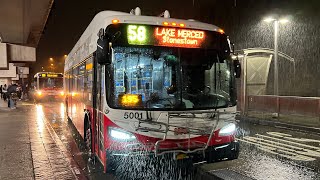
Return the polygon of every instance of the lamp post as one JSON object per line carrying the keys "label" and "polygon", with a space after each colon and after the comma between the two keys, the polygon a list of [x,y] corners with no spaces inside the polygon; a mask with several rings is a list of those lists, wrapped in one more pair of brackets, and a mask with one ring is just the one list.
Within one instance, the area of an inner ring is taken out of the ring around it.
{"label": "lamp post", "polygon": [[284,18],[283,19],[279,19],[270,17],[266,18],[263,20],[268,23],[273,22],[274,26],[274,95],[278,96],[279,95],[278,80],[278,48],[279,30],[279,23],[284,24],[289,22],[289,20]]}
{"label": "lamp post", "polygon": [[279,97],[279,89],[278,84],[279,86],[278,79],[278,45],[279,27],[279,23],[284,24],[289,22],[289,20],[283,18],[281,19],[269,17],[263,20],[266,22],[273,22],[274,24],[274,94],[276,97],[276,113],[274,114],[278,119],[279,115],[280,106]]}

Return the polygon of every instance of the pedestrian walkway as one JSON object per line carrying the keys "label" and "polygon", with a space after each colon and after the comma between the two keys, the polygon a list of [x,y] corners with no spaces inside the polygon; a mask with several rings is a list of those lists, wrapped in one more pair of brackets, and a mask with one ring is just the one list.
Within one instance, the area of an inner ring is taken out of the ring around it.
{"label": "pedestrian walkway", "polygon": [[63,144],[57,140],[53,131],[47,124],[43,114],[39,109],[42,106],[38,106],[25,102],[18,102],[18,109],[9,109],[4,101],[0,99],[0,179],[8,180],[17,179],[15,180],[24,179],[43,179],[47,180],[54,179],[83,179],[78,170],[75,171],[76,168],[72,158],[69,157],[68,152],[63,148]]}
{"label": "pedestrian walkway", "polygon": [[4,99],[0,99],[0,113],[3,111],[8,111],[9,110],[8,106],[8,102],[3,100]]}

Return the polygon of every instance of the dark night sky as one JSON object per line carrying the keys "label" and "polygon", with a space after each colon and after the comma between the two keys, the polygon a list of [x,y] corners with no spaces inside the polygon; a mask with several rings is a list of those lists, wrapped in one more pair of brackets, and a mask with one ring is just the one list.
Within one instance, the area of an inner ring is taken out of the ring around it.
{"label": "dark night sky", "polygon": [[[280,27],[280,33],[279,50],[295,58],[298,65],[297,72],[303,74],[303,81],[307,81],[316,84],[320,84],[320,45],[320,0],[314,0],[225,0],[162,0],[158,1],[150,0],[119,0],[115,1],[99,0],[55,0],[55,2],[46,26],[45,30],[37,49],[37,62],[33,70],[35,72],[40,70],[41,66],[48,67],[49,57],[52,57],[61,64],[57,70],[63,72],[63,55],[68,54],[95,15],[102,10],[112,10],[128,12],[133,8],[140,6],[143,15],[158,15],[166,9],[170,11],[171,18],[193,19],[217,25],[225,30],[235,44],[236,49],[240,49],[252,47],[260,47],[273,48],[273,33],[272,26],[261,22],[262,18],[267,15],[275,12],[279,14],[288,15],[292,18],[292,22],[284,27]],[[316,95],[320,85],[312,87]]]}

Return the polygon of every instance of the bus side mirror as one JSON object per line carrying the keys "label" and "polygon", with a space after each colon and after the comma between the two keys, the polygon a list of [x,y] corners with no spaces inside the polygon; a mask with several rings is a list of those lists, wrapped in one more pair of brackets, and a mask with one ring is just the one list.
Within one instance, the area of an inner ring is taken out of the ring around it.
{"label": "bus side mirror", "polygon": [[102,27],[99,31],[99,33],[97,34],[99,38],[98,37],[97,43],[96,58],[98,63],[102,65],[107,65],[111,63],[111,59],[109,55],[110,53],[110,46],[108,41],[108,37],[107,39],[103,28]]}
{"label": "bus side mirror", "polygon": [[111,64],[111,55],[112,53],[111,46],[114,41],[120,37],[121,33],[120,31],[117,32],[111,36],[108,35],[104,33],[104,29],[102,28],[101,28],[98,34],[99,39],[97,41],[97,49],[96,53],[97,59],[99,64],[103,65],[107,65]]}
{"label": "bus side mirror", "polygon": [[234,69],[235,73],[235,77],[238,78],[240,78],[241,74],[241,65],[239,60],[233,60]]}

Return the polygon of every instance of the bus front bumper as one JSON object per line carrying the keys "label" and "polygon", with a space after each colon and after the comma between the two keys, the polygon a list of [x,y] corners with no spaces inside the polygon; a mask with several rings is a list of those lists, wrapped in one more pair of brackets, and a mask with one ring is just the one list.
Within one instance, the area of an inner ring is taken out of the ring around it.
{"label": "bus front bumper", "polygon": [[160,161],[164,159],[173,159],[179,161],[185,159],[191,159],[194,164],[203,163],[209,163],[226,160],[230,160],[237,159],[239,154],[239,142],[233,140],[232,142],[225,144],[214,146],[210,146],[204,151],[199,151],[192,153],[187,154],[176,152],[178,153],[171,153],[173,152],[162,154],[164,155],[155,156],[155,153],[152,151],[129,151],[111,150],[107,150],[107,169],[113,169],[115,165],[119,162],[135,161],[139,161],[142,159],[146,160],[147,159],[151,161]]}

